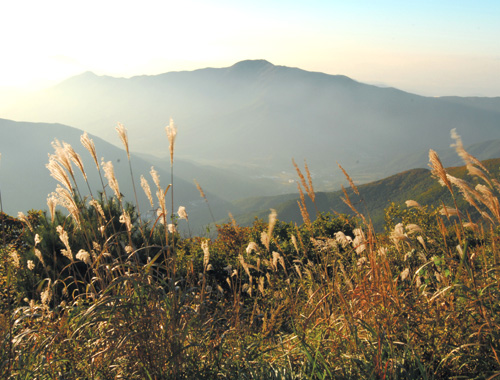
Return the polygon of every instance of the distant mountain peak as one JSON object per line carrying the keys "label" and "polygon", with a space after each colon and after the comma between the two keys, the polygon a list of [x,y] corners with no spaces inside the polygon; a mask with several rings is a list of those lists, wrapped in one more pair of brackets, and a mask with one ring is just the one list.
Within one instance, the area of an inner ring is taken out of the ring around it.
{"label": "distant mountain peak", "polygon": [[245,73],[260,72],[275,67],[274,65],[266,60],[262,59],[256,60],[245,60],[238,62],[228,68],[231,70],[240,73]]}
{"label": "distant mountain peak", "polygon": [[253,67],[257,67],[274,66],[273,64],[266,60],[262,59],[257,59],[255,60],[246,60],[240,61],[231,66],[232,67],[249,67],[247,68]]}

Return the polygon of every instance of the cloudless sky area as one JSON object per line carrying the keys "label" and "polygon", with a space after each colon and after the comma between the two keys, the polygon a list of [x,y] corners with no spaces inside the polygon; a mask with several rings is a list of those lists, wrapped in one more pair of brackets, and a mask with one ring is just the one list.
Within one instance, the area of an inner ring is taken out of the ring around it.
{"label": "cloudless sky area", "polygon": [[120,77],[213,67],[226,67],[244,59],[265,59],[276,65],[298,67],[306,70],[345,75],[362,82],[390,86],[427,96],[455,95],[466,96],[500,96],[500,0],[437,0],[403,1],[381,0],[311,0],[307,1],[255,0],[250,1],[226,0],[140,0],[93,0],[79,1],[57,0],[15,0],[0,3],[0,88],[38,88],[51,85],[85,71]]}

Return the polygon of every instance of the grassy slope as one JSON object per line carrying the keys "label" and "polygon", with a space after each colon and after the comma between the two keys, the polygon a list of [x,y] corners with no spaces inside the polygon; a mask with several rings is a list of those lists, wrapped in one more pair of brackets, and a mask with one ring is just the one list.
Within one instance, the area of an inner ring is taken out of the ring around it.
{"label": "grassy slope", "polygon": [[[354,206],[362,213],[370,215],[376,229],[381,231],[384,220],[384,210],[392,203],[401,204],[410,199],[426,205],[438,206],[442,203],[452,207],[452,200],[447,189],[441,186],[431,175],[430,169],[413,169],[367,184],[358,186],[361,198],[356,195],[350,189],[346,190]],[[254,198],[233,202],[244,212],[236,217],[239,223],[246,225],[251,223],[255,217],[265,218],[269,212],[269,207],[277,210],[280,220],[287,221],[302,222],[299,208],[297,204],[298,195],[288,194],[283,196]],[[341,190],[334,192],[320,192],[316,194],[316,205],[320,211],[327,211],[352,214],[352,210],[342,201],[343,194]],[[500,158],[482,162],[494,177],[499,178]],[[466,168],[462,166],[447,169],[451,175],[473,181],[466,173]],[[314,215],[315,209],[311,201],[306,199],[310,214]],[[472,211],[469,206],[467,210]]]}

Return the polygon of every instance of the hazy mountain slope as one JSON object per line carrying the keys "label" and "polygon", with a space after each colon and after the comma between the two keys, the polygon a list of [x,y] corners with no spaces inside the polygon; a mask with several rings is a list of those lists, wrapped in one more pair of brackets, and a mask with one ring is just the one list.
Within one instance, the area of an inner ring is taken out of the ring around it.
{"label": "hazy mountain slope", "polygon": [[[287,193],[296,189],[296,185],[285,180],[280,181],[268,178],[255,176],[251,177],[245,176],[238,172],[228,169],[224,169],[209,165],[198,164],[194,162],[177,159],[175,161],[175,172],[178,177],[192,183],[196,180],[201,186],[203,190],[215,194],[221,198],[230,201],[255,196],[264,196],[274,194]],[[155,156],[137,153],[138,156],[153,164],[157,167],[162,168],[168,172],[170,169],[170,157],[159,158]]]}
{"label": "hazy mountain slope", "polygon": [[[371,183],[358,186],[361,198],[356,195],[349,188],[347,191],[352,202],[359,212],[370,216],[377,230],[382,230],[384,223],[384,211],[392,202],[403,205],[406,200],[412,199],[423,205],[432,205],[438,207],[443,203],[450,206],[454,205],[446,187],[442,187],[427,169],[412,169]],[[289,195],[285,196],[255,198],[237,202],[238,207],[247,212],[236,216],[236,220],[243,225],[251,224],[255,217],[266,218],[269,213],[269,207],[277,210],[279,219],[283,221],[291,221],[301,224],[302,218],[297,204],[298,196]],[[325,193],[321,192],[316,193],[316,205],[320,211],[352,214],[351,210],[342,200],[343,195],[342,191]],[[483,163],[493,176],[500,179],[500,158],[483,161]],[[475,181],[467,173],[464,166],[446,169],[450,174],[459,178],[463,178],[471,182]],[[315,209],[310,200],[306,196],[306,201],[311,218],[314,219]],[[463,201],[459,200],[459,205],[463,206],[462,211],[466,210],[474,214],[474,210]],[[259,212],[255,211],[260,204],[264,205]]]}
{"label": "hazy mountain slope", "polygon": [[[386,164],[386,168],[390,171],[393,171],[400,166],[412,168],[424,168],[428,167],[429,157],[429,153],[427,149],[418,153],[401,155],[395,157]],[[493,158],[500,157],[500,139],[490,140],[466,146],[466,151],[468,152],[480,160],[485,160]],[[464,163],[461,158],[457,155],[454,147],[447,147],[449,148],[438,149],[437,152],[444,166],[459,166]]]}
{"label": "hazy mountain slope", "polygon": [[[68,142],[82,158],[92,188],[96,195],[98,190],[102,189],[95,165],[89,154],[80,144],[81,130],[59,124],[15,122],[0,118],[0,153],[2,154],[0,172],[0,186],[4,211],[15,216],[19,210],[25,212],[31,208],[46,209],[46,196],[56,188],[56,181],[52,179],[45,166],[48,161],[48,153],[53,153],[51,142],[55,139]],[[121,192],[125,195],[126,199],[135,203],[127,157],[125,151],[92,135],[99,158],[103,156],[105,161],[112,161]],[[211,222],[205,205],[193,183],[174,176],[174,202],[175,212],[180,204],[186,206],[189,213],[193,215],[193,227]],[[141,212],[150,213],[151,207],[139,183],[141,173],[147,179],[154,193],[154,184],[149,173],[152,164],[134,155],[132,161]],[[207,195],[214,207],[217,218],[226,217],[230,205],[219,197],[207,191]],[[170,172],[157,167],[163,188],[170,184]],[[83,180],[79,187],[84,194],[89,194]],[[113,193],[107,187],[108,195]],[[83,177],[78,173],[77,178]]]}
{"label": "hazy mountain slope", "polygon": [[337,161],[341,162],[357,180],[367,181],[409,168],[397,164],[386,167],[389,160],[398,155],[443,148],[449,145],[449,131],[454,127],[469,144],[499,138],[500,110],[490,106],[476,106],[470,102],[418,96],[391,88],[381,88],[356,82],[344,76],[336,76],[273,65],[266,61],[242,61],[228,68],[209,68],[186,72],[172,72],[154,76],[140,76],[127,79],[97,76],[89,72],[71,78],[15,107],[3,111],[3,115],[22,120],[60,122],[81,128],[110,141],[117,141],[111,127],[119,120],[129,129],[132,150],[165,156],[167,148],[163,129],[172,115],[178,125],[177,156],[207,164],[232,168],[248,178],[257,175],[272,177],[294,176],[289,160],[306,158],[318,181],[318,188],[334,188],[343,179],[331,169]]}
{"label": "hazy mountain slope", "polygon": [[453,103],[470,107],[473,107],[482,110],[487,110],[495,112],[499,112],[500,108],[500,97],[465,97],[447,96],[445,97],[441,97],[440,99]]}

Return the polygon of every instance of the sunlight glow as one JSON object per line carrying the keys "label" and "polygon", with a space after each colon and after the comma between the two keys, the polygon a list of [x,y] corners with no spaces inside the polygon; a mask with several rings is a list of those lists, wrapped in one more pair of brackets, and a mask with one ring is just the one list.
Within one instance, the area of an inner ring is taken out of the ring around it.
{"label": "sunlight glow", "polygon": [[[41,1],[27,0],[20,2],[4,2],[0,7],[3,17],[0,29],[2,37],[2,69],[0,73],[0,86],[35,87],[50,85],[84,71],[92,71],[100,75],[125,76],[162,73],[167,71],[190,70],[206,67],[225,67],[245,59],[267,59],[272,63],[334,74],[343,74],[362,81],[381,82],[417,91],[440,93],[439,88],[489,95],[500,94],[498,71],[500,64],[500,48],[497,42],[500,28],[493,15],[500,13],[500,6],[491,1],[468,2],[447,0],[439,3],[424,1],[410,6],[387,0],[375,4],[368,1],[352,3],[337,1],[314,1],[310,3],[277,1],[231,2],[225,0],[145,1],[90,0],[82,3],[54,0]],[[452,82],[459,78],[467,81],[454,87]],[[453,74],[442,76],[450,69]]]}

